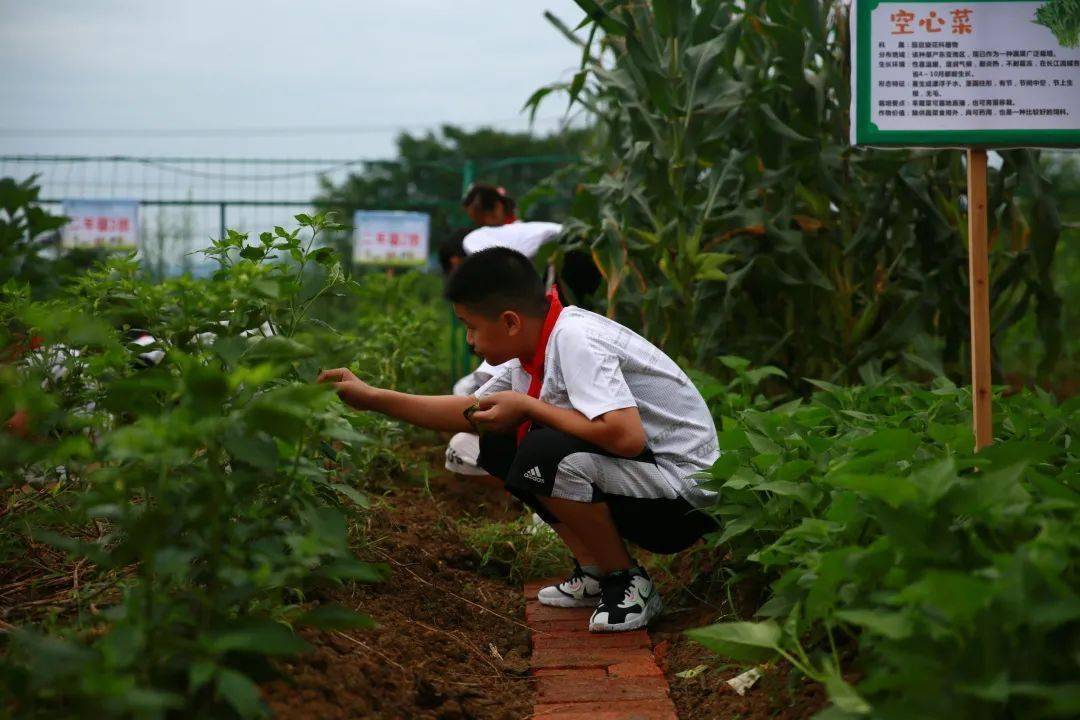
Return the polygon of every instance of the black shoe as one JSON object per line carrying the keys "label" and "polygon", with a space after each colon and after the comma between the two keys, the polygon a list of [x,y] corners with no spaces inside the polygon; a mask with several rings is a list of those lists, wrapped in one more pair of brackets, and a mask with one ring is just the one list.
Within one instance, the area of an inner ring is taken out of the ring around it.
{"label": "black shoe", "polygon": [[662,609],[661,599],[646,571],[640,567],[634,567],[627,570],[615,572],[603,578],[600,603],[590,619],[589,630],[593,632],[609,632],[633,630],[645,627],[651,619],[659,615]]}

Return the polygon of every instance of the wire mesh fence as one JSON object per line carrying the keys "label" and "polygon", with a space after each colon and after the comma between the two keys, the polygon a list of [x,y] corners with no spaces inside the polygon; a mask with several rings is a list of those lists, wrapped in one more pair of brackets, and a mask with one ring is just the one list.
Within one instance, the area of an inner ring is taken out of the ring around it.
{"label": "wire mesh fence", "polygon": [[139,202],[139,246],[148,262],[162,264],[173,270],[196,270],[199,263],[190,254],[223,234],[225,228],[254,233],[277,225],[292,226],[294,214],[310,211],[323,182],[340,183],[352,172],[361,172],[369,161],[332,159],[249,159],[178,157],[0,155],[0,177],[13,177],[19,181],[37,175],[43,202],[60,212],[66,200],[132,199]]}
{"label": "wire mesh fence", "polygon": [[[67,200],[133,200],[139,202],[138,243],[143,261],[167,274],[200,271],[199,259],[193,252],[208,245],[211,238],[221,237],[227,228],[252,234],[277,226],[295,226],[294,215],[314,210],[315,200],[328,185],[341,186],[351,174],[362,174],[384,161],[371,159],[169,157],[40,155],[0,155],[0,176],[22,180],[36,175],[43,204],[60,213]],[[510,174],[529,165],[555,166],[573,159],[564,156],[510,157],[487,162],[452,160],[430,163],[425,172],[445,173],[463,186],[470,183],[479,169]],[[407,209],[430,210],[456,201],[431,199],[427,205],[412,203]],[[340,221],[350,224],[352,209],[405,209],[401,208],[332,208],[341,211]]]}

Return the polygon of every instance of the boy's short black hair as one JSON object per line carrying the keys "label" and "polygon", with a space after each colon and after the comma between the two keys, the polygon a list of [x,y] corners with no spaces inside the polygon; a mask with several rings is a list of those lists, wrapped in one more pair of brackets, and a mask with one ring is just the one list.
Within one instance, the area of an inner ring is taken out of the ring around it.
{"label": "boy's short black hair", "polygon": [[513,213],[516,209],[516,202],[503,188],[488,184],[475,183],[469,188],[462,201],[462,205],[467,208],[475,202],[478,202],[481,209],[486,212],[494,210],[496,204],[502,204],[506,213]]}
{"label": "boy's short black hair", "polygon": [[543,281],[530,260],[520,252],[504,247],[491,247],[468,256],[448,278],[443,296],[450,302],[465,305],[471,310],[492,318],[507,310],[511,310],[533,317],[542,317],[547,313],[548,305]]}
{"label": "boy's short black hair", "polygon": [[439,262],[444,274],[448,274],[452,268],[451,263],[452,259],[456,257],[465,257],[466,254],[463,245],[463,240],[474,228],[470,228],[462,227],[454,229],[451,233],[438,247],[438,256]]}

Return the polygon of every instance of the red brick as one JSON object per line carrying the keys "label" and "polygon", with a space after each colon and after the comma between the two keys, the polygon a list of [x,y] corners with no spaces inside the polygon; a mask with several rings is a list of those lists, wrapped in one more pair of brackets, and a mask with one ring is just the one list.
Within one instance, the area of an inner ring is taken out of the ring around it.
{"label": "red brick", "polygon": [[560,608],[542,605],[535,601],[527,601],[526,606],[526,620],[531,624],[536,621],[574,620],[578,619],[586,625],[593,612],[593,608]]}
{"label": "red brick", "polygon": [[638,648],[551,648],[533,651],[531,663],[533,668],[558,667],[606,667],[618,664],[639,663],[647,663],[655,667],[649,650]]}
{"label": "red brick", "polygon": [[654,659],[658,667],[664,672],[667,668],[667,661],[671,643],[667,640],[665,640],[656,644],[656,645],[653,649]]}
{"label": "red brick", "polygon": [[662,700],[667,698],[668,687],[664,677],[580,679],[570,675],[538,678],[536,689],[537,704],[596,702],[614,702],[634,700]]}
{"label": "red brick", "polygon": [[589,633],[587,625],[592,609],[572,609],[543,606],[533,599],[536,591],[549,581],[530,582],[523,590],[526,596],[526,618],[533,632],[532,674],[536,679],[537,698],[533,716],[539,720],[678,720],[673,705],[668,697],[668,684],[656,662],[664,660],[665,648],[661,646],[655,658],[648,634],[644,630],[625,633]]}
{"label": "red brick", "polygon": [[643,631],[620,633],[603,633],[559,632],[540,634],[534,634],[532,638],[534,649],[538,650],[554,648],[650,648],[650,641],[648,635]]}
{"label": "red brick", "polygon": [[532,670],[532,674],[538,678],[561,677],[568,678],[573,681],[590,680],[598,679],[607,677],[607,672],[605,668],[541,668]]}
{"label": "red brick", "polygon": [[663,676],[663,673],[651,658],[643,660],[637,658],[629,659],[611,665],[607,667],[609,675],[615,677],[642,677]]}
{"label": "red brick", "polygon": [[583,634],[590,634],[588,627],[588,620],[582,620],[578,618],[571,619],[539,621],[530,622],[529,624],[534,634],[565,632],[573,632]]}
{"label": "red brick", "polygon": [[583,703],[562,703],[538,704],[534,709],[533,718],[547,720],[678,720],[673,706],[670,700],[646,700],[642,701]]}

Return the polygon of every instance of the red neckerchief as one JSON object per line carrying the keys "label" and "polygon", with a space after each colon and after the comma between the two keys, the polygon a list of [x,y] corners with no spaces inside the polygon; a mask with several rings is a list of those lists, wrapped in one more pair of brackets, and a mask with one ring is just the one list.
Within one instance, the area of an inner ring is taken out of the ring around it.
{"label": "red neckerchief", "polygon": [[518,218],[515,214],[511,213],[504,222],[504,225],[508,225],[513,223],[518,222]]}
{"label": "red neckerchief", "polygon": [[[541,335],[531,361],[522,360],[521,364],[523,369],[530,375],[531,380],[528,395],[534,398],[539,398],[542,383],[546,348],[550,335],[563,308],[557,289],[554,285],[548,292],[549,308],[542,327]],[[519,444],[531,427],[531,421],[527,420],[518,427],[516,436]]]}

